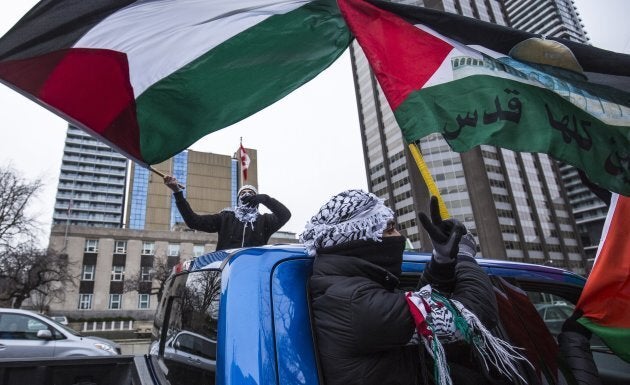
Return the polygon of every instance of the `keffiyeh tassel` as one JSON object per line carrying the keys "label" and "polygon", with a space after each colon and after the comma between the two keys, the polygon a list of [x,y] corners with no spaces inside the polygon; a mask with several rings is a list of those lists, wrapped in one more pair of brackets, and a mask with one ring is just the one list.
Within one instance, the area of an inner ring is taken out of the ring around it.
{"label": "keffiyeh tassel", "polygon": [[519,373],[516,364],[516,360],[521,360],[531,365],[528,360],[513,347],[505,341],[492,335],[481,322],[474,313],[465,308],[463,304],[456,300],[450,300],[464,319],[470,329],[470,333],[466,333],[472,338],[466,340],[477,349],[481,356],[486,369],[489,369],[488,361],[501,373],[511,379],[519,378],[522,382],[527,382]]}
{"label": "keffiyeh tassel", "polygon": [[508,343],[494,336],[488,331],[475,314],[467,309],[458,301],[447,298],[432,290],[429,284],[415,292],[407,292],[406,297],[408,305],[416,326],[416,330],[422,343],[435,361],[434,372],[435,380],[438,385],[452,385],[445,354],[442,343],[448,343],[464,340],[473,346],[479,353],[487,370],[489,370],[489,362],[502,374],[511,379],[519,378],[526,383],[525,379],[518,373],[516,361],[521,360],[530,363],[517,350]]}

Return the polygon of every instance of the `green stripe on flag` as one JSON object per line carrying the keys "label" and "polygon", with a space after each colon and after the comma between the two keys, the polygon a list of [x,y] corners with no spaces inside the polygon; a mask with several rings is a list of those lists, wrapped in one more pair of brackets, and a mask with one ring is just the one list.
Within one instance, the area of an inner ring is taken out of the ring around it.
{"label": "green stripe on flag", "polygon": [[[442,133],[454,151],[463,152],[481,144],[487,144],[523,152],[538,152],[545,153],[584,170],[592,181],[611,190],[630,195],[630,172],[628,166],[630,151],[630,127],[607,124],[587,113],[552,91],[509,79],[483,75],[475,75],[413,92],[394,112],[406,140],[410,143],[432,133]],[[623,153],[619,153],[619,149],[628,149]]]}
{"label": "green stripe on flag", "polygon": [[351,37],[334,0],[317,0],[286,14],[275,15],[221,44],[180,70],[153,85],[137,98],[137,113],[140,129],[141,153],[148,164],[159,163],[186,148],[201,137],[235,123],[277,101],[313,78],[337,59],[349,44]]}
{"label": "green stripe on flag", "polygon": [[625,361],[630,362],[630,329],[626,328],[605,327],[597,324],[582,316],[578,321],[592,332],[602,339],[606,344],[614,353]]}

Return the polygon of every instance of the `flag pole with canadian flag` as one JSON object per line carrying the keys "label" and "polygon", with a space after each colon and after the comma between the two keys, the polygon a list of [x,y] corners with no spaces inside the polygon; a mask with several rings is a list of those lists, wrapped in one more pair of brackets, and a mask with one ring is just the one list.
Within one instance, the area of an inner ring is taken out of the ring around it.
{"label": "flag pole with canadian flag", "polygon": [[247,180],[247,174],[250,162],[250,158],[246,150],[243,146],[242,141],[242,136],[240,139],[239,155],[240,163],[240,186],[243,186]]}

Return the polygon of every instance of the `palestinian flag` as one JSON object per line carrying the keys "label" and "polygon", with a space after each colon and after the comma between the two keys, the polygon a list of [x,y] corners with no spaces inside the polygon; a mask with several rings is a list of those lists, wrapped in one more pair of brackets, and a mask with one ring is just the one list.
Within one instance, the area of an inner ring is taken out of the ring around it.
{"label": "palestinian flag", "polygon": [[630,363],[630,212],[630,198],[613,194],[594,265],[576,307],[584,312],[583,317],[578,320],[599,337],[620,357]]}
{"label": "palestinian flag", "polygon": [[441,133],[455,152],[463,152],[481,144],[495,145],[517,151],[545,153],[585,171],[590,180],[606,189],[630,196],[630,55],[623,55],[572,42],[536,39],[535,35],[457,15],[383,1],[338,0],[341,12],[367,57],[407,142],[412,143],[431,133]]}
{"label": "palestinian flag", "polygon": [[156,164],[173,156],[207,134],[230,125],[277,101],[327,68],[346,48],[351,38],[334,0],[232,0],[228,1],[196,0],[43,0],[27,13],[0,41],[0,81],[78,126],[101,138],[122,153],[144,165]]}

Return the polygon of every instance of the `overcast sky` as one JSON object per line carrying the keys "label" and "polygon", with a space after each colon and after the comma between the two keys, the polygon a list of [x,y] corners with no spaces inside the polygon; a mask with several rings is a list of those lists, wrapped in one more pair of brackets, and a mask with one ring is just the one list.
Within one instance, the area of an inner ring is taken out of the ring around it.
{"label": "overcast sky", "polygon": [[[237,149],[242,136],[245,147],[258,149],[259,190],[281,200],[292,212],[292,217],[283,230],[301,233],[305,223],[332,195],[349,188],[367,188],[354,89],[348,51],[337,62],[313,80],[275,104],[239,123],[207,136],[193,145],[190,149],[230,155]],[[61,119],[0,83],[0,166],[9,164],[27,178],[42,178],[46,186],[31,208],[31,213],[37,216],[42,224],[44,245],[50,228],[67,124]],[[630,24],[627,20],[628,0],[575,0],[592,44],[598,47],[630,54]],[[25,13],[35,4],[35,0],[4,0],[0,6],[0,35],[4,34]]]}

